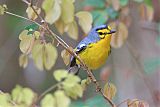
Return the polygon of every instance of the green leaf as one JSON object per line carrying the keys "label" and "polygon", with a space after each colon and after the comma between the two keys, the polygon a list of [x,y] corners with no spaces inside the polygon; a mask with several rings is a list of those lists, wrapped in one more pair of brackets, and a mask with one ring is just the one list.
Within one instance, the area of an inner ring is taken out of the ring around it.
{"label": "green leaf", "polygon": [[22,92],[23,94],[23,102],[28,106],[32,105],[32,103],[33,103],[36,96],[35,94],[31,89],[27,88],[23,88]]}
{"label": "green leaf", "polygon": [[0,93],[0,107],[11,107],[11,104],[9,103],[11,100],[11,98],[9,94],[7,93]]}
{"label": "green leaf", "polygon": [[114,19],[116,19],[119,13],[116,11],[111,7],[107,7],[104,11],[105,12],[108,14],[109,18]]}
{"label": "green leaf", "polygon": [[68,71],[66,70],[60,69],[53,72],[53,74],[54,78],[58,81],[60,81],[68,76]]}
{"label": "green leaf", "polygon": [[45,16],[46,23],[47,22],[51,24],[52,24],[59,19],[59,18],[61,14],[61,9],[60,4],[58,0],[45,0],[42,5],[42,7],[45,11],[46,15]]}
{"label": "green leaf", "polygon": [[71,102],[69,98],[65,95],[64,91],[59,90],[55,92],[54,95],[56,99],[56,107],[69,107],[69,106]]}
{"label": "green leaf", "polygon": [[23,99],[23,94],[21,93],[23,88],[21,86],[17,85],[16,86],[12,91],[11,95],[14,102],[19,103],[21,103]]}
{"label": "green leaf", "polygon": [[35,31],[39,29],[39,26],[36,24],[34,23],[29,25],[24,29],[30,31],[32,31],[30,30]]}
{"label": "green leaf", "polygon": [[45,96],[40,103],[41,107],[56,107],[56,103],[55,99],[52,94],[49,94],[45,95]]}
{"label": "green leaf", "polygon": [[64,80],[63,85],[66,87],[72,87],[79,82],[80,82],[80,78],[79,77],[74,75],[75,74],[68,74],[67,78]]}
{"label": "green leaf", "polygon": [[23,30],[19,35],[19,39],[21,40],[25,39],[25,38],[28,34],[28,30]]}
{"label": "green leaf", "polygon": [[62,0],[61,7],[62,11],[61,18],[64,22],[66,24],[70,23],[74,21],[74,11],[75,11],[73,3],[71,0]]}
{"label": "green leaf", "polygon": [[149,6],[152,7],[153,3],[152,5],[152,0],[144,0],[144,3]]}
{"label": "green leaf", "polygon": [[74,99],[77,99],[78,97],[82,97],[83,93],[83,89],[81,85],[79,84],[75,84],[74,86],[70,88],[68,87],[64,87],[64,89],[67,95]]}
{"label": "green leaf", "polygon": [[79,11],[81,12],[76,13],[76,15],[78,18],[78,22],[82,29],[85,33],[85,34],[89,34],[88,33],[92,27],[92,23],[93,21],[92,16],[89,12],[83,11]]}
{"label": "green leaf", "polygon": [[120,0],[120,5],[122,6],[126,6],[128,4],[129,0]]}
{"label": "green leaf", "polygon": [[[35,13],[33,9],[29,6],[28,7],[26,10],[26,14],[27,13],[29,19],[34,20],[38,18],[37,14]],[[35,6],[33,6],[33,7],[38,14],[40,14],[41,10],[42,9]]]}
{"label": "green leaf", "polygon": [[85,0],[84,3],[85,6],[92,6],[98,8],[104,8],[105,6],[105,0]]}

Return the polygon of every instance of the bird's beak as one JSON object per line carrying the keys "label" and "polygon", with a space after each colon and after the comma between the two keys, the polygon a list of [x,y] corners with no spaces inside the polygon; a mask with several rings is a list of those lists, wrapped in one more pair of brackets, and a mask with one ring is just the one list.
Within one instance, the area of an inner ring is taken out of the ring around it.
{"label": "bird's beak", "polygon": [[116,32],[116,31],[117,30],[113,29],[107,34],[112,34]]}
{"label": "bird's beak", "polygon": [[114,30],[113,28],[110,32],[111,34],[116,32],[115,28]]}

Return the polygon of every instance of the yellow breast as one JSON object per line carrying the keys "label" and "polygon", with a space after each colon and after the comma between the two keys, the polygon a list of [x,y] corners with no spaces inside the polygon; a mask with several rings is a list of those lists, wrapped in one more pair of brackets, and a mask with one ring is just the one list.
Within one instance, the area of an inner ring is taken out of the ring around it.
{"label": "yellow breast", "polygon": [[[89,68],[94,70],[95,69],[96,69],[103,65],[106,61],[108,57],[110,50],[110,46],[111,36],[109,36],[105,37],[104,39],[102,39],[99,41],[88,46],[87,47],[84,51],[79,54],[80,57]],[[77,63],[79,63],[78,60]]]}

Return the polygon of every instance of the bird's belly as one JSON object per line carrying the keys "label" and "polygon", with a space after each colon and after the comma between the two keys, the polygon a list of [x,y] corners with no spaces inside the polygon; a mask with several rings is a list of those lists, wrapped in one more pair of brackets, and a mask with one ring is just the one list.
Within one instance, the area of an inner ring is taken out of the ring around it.
{"label": "bird's belly", "polygon": [[100,45],[93,45],[92,47],[88,47],[85,51],[79,54],[80,57],[89,68],[94,70],[95,69],[96,69],[103,65],[106,61],[106,60],[108,57],[110,49],[110,46],[104,47]]}

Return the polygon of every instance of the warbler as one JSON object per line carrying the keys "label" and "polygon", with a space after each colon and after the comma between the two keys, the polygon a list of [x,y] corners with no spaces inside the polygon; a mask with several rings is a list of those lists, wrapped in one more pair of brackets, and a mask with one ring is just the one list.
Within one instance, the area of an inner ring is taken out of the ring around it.
{"label": "warbler", "polygon": [[[106,61],[108,57],[111,52],[111,48],[110,45],[112,33],[113,33],[117,32],[109,26],[107,25],[102,25],[95,27],[89,32],[88,36],[87,36],[76,46],[75,51],[86,65],[89,69],[93,70],[97,69],[103,65]],[[70,67],[71,68],[75,66],[79,66],[80,64],[80,63],[76,58],[72,56],[71,58]]]}

